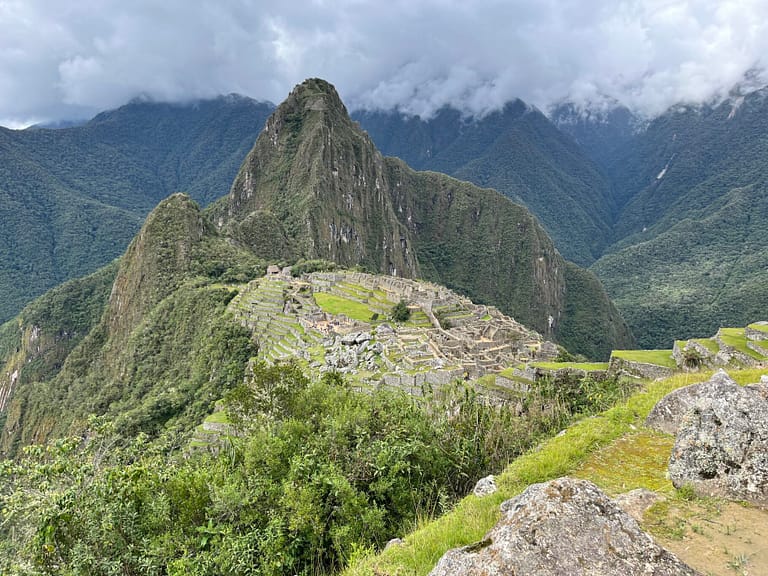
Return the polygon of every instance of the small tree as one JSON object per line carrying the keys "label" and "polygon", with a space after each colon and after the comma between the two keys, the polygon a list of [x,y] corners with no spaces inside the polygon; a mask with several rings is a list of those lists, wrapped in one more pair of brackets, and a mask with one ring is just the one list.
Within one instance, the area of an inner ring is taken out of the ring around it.
{"label": "small tree", "polygon": [[411,317],[411,312],[407,305],[406,301],[402,298],[392,309],[390,314],[390,318],[395,322],[401,323],[406,321]]}
{"label": "small tree", "polygon": [[700,352],[696,348],[692,347],[686,347],[683,351],[683,360],[685,368],[692,370],[698,370],[703,365],[704,359]]}

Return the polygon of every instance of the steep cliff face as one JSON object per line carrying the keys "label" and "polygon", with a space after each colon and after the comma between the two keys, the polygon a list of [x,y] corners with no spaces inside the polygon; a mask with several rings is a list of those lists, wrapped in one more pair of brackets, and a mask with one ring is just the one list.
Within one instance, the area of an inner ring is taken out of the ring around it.
{"label": "steep cliff face", "polygon": [[106,320],[109,334],[128,333],[152,307],[177,287],[179,283],[190,271],[194,246],[203,240],[205,228],[203,217],[197,204],[184,194],[175,194],[164,201],[150,214],[141,230],[129,246],[123,259],[111,293]]}
{"label": "steep cliff face", "polygon": [[[351,121],[333,86],[322,80],[311,79],[296,87],[285,102],[278,107],[244,163],[228,197],[211,209],[218,228],[261,256],[274,259],[323,258],[348,266],[360,265],[373,272],[412,278],[423,277],[461,291],[474,299],[492,304],[548,337],[569,341],[575,351],[587,350],[607,356],[612,348],[633,344],[627,327],[611,332],[587,331],[566,321],[566,264],[537,220],[528,211],[493,190],[483,189],[438,173],[414,171],[399,159],[383,158],[365,132]],[[596,280],[579,286],[598,307],[622,322]],[[572,336],[588,334],[586,343]]]}
{"label": "steep cliff face", "polygon": [[535,218],[524,208],[511,202],[493,190],[481,189],[438,173],[414,172],[398,159],[388,158],[386,162],[392,187],[391,192],[394,204],[416,241],[416,250],[423,277],[462,291],[475,300],[496,305],[519,321],[551,338],[556,337],[563,312],[565,285],[565,262]]}
{"label": "steep cliff face", "polygon": [[[0,327],[0,417],[3,423],[3,432],[0,438],[0,452],[9,453],[21,438],[23,428],[28,419],[28,414],[37,410],[31,398],[39,396],[47,401],[53,400],[45,383],[60,371],[70,353],[76,348],[99,321],[106,306],[117,266],[113,264],[89,276],[70,281],[50,291],[27,306],[18,317]],[[36,424],[24,432],[25,442],[42,440],[55,424],[55,413],[49,413],[46,417],[37,419]]]}

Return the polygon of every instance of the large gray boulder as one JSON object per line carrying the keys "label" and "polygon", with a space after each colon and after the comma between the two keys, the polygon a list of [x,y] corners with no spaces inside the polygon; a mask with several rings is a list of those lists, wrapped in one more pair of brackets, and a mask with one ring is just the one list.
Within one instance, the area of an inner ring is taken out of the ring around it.
{"label": "large gray boulder", "polygon": [[659,546],[640,528],[635,520],[622,510],[591,482],[568,478],[561,478],[547,483],[532,485],[520,495],[501,504],[502,518],[480,543],[446,552],[429,576],[483,575],[567,576],[682,576],[700,574]]}
{"label": "large gray boulder", "polygon": [[710,380],[680,388],[663,397],[653,408],[646,419],[645,426],[669,434],[676,434],[680,421],[693,407],[700,399],[717,397],[731,392],[736,384],[723,370],[719,370]]}
{"label": "large gray boulder", "polygon": [[743,500],[762,506],[768,506],[768,385],[762,383],[743,387],[725,383],[719,386],[716,392],[699,398],[680,422],[669,464],[669,476],[677,488],[690,484],[697,494]]}

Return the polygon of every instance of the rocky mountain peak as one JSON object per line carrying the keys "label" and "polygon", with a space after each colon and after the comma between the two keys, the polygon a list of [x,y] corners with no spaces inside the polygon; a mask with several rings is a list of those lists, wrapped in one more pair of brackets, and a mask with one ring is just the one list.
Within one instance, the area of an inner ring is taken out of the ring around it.
{"label": "rocky mountain peak", "polygon": [[392,201],[383,158],[366,134],[350,118],[334,87],[323,80],[310,79],[297,86],[268,119],[264,129],[242,166],[226,200],[214,216],[218,226],[257,254],[269,258],[324,258],[348,266],[362,265],[371,270],[399,276],[415,277],[418,269],[409,230],[398,221]]}
{"label": "rocky mountain peak", "polygon": [[292,107],[298,107],[306,111],[312,111],[325,112],[330,115],[337,114],[344,118],[348,117],[347,110],[333,85],[326,81],[318,78],[312,78],[306,80],[294,88],[287,99],[282,103],[278,109],[278,113]]}

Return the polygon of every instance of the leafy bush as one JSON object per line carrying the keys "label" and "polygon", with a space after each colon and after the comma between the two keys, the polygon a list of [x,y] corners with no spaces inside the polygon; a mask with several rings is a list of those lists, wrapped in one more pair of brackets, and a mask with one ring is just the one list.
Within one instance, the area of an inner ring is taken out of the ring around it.
{"label": "leafy bush", "polygon": [[180,438],[166,432],[153,441],[143,434],[127,444],[114,426],[93,420],[88,433],[44,447],[31,446],[18,461],[0,464],[0,572],[7,574],[257,574],[261,575],[330,573],[341,569],[356,550],[382,546],[387,540],[409,529],[416,519],[441,514],[470,490],[476,479],[498,469],[562,423],[561,413],[545,410],[543,402],[531,401],[524,418],[503,405],[492,405],[459,382],[423,399],[383,390],[364,394],[353,391],[338,373],[326,374],[321,381],[309,381],[293,363],[273,366],[255,364],[247,383],[227,395],[227,409],[238,417],[240,434],[216,454],[180,455],[172,450]]}
{"label": "leafy bush", "polygon": [[407,303],[405,300],[401,299],[398,303],[394,305],[390,313],[390,318],[395,322],[402,323],[408,321],[411,315],[411,312],[407,305]]}

